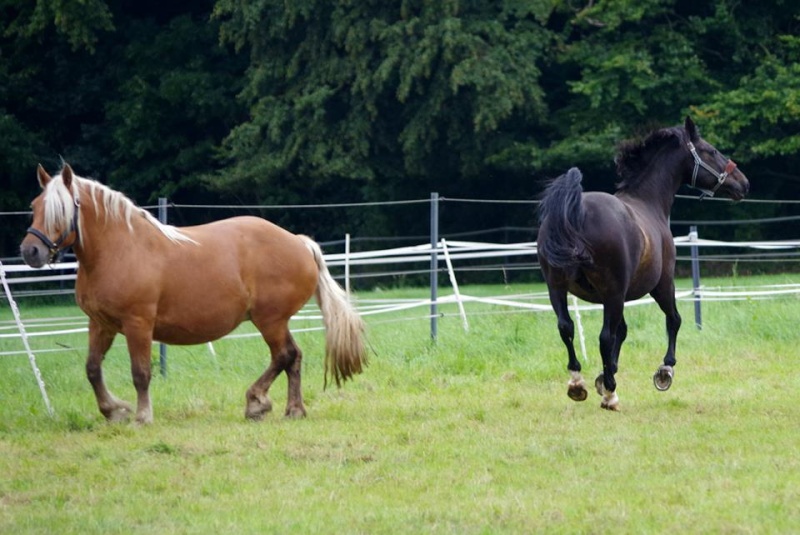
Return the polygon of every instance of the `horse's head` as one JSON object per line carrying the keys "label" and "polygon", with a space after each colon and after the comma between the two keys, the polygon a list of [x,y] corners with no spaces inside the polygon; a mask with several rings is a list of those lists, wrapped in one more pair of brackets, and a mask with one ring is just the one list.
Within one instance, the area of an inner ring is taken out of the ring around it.
{"label": "horse's head", "polygon": [[37,170],[37,176],[42,192],[32,201],[33,220],[21,244],[20,249],[23,259],[29,266],[38,268],[47,263],[52,263],[60,251],[75,244],[79,238],[78,226],[79,202],[73,191],[73,172],[68,164],[64,164],[61,174],[54,177],[49,176],[40,164]]}
{"label": "horse's head", "polygon": [[738,168],[735,162],[721,154],[716,148],[707,142],[700,136],[694,123],[691,118],[687,116],[684,125],[687,137],[686,147],[692,160],[692,172],[690,186],[701,191],[703,195],[712,197],[719,191],[734,200],[740,200],[746,196],[750,187],[748,179]]}

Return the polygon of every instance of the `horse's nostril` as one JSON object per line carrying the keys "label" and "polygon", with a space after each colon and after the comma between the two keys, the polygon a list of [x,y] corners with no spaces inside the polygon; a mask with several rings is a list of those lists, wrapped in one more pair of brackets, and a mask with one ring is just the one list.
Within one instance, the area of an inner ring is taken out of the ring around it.
{"label": "horse's nostril", "polygon": [[38,246],[34,245],[30,245],[21,247],[21,254],[25,263],[32,267],[41,267],[44,263],[44,258],[42,250]]}

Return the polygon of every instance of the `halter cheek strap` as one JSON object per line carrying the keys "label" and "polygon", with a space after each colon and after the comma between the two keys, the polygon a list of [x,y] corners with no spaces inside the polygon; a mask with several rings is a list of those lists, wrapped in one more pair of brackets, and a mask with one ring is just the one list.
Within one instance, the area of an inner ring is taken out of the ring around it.
{"label": "halter cheek strap", "polygon": [[[690,187],[697,189],[702,193],[702,197],[713,197],[716,192],[721,186],[727,177],[736,169],[737,165],[734,161],[729,159],[726,164],[725,168],[721,174],[700,158],[694,145],[691,141],[686,143],[694,159],[694,165]],[[718,180],[711,190],[706,189],[696,186],[697,174],[701,166]]]}
{"label": "halter cheek strap", "polygon": [[62,248],[63,244],[66,239],[72,232],[76,232],[76,238],[73,244],[78,242],[80,238],[78,231],[78,220],[80,200],[74,199],[75,208],[69,228],[64,231],[58,239],[54,242],[45,234],[41,231],[33,227],[29,227],[25,232],[35,236],[41,240],[48,249],[50,255],[47,263],[52,263]]}

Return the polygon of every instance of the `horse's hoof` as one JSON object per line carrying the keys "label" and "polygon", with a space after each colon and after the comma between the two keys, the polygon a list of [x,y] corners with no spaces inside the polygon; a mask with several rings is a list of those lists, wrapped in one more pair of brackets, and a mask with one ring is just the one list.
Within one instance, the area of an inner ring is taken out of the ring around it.
{"label": "horse's hoof", "polygon": [[263,421],[264,415],[272,410],[272,404],[268,397],[264,396],[261,400],[255,397],[248,399],[245,412],[245,417],[250,420],[255,421]]}
{"label": "horse's hoof", "polygon": [[123,410],[115,410],[110,413],[106,418],[109,423],[121,423],[129,421],[132,413],[131,411]]}
{"label": "horse's hoof", "polygon": [[306,412],[305,408],[301,406],[302,407],[287,407],[285,413],[285,418],[296,419],[306,418]]}
{"label": "horse's hoof", "polygon": [[119,400],[118,399],[113,407],[102,412],[108,422],[112,423],[127,422],[133,414],[133,408],[129,403]]}
{"label": "horse's hoof", "polygon": [[611,411],[618,412],[619,410],[619,406],[618,402],[613,404],[609,404],[604,401],[602,401],[600,406],[604,409]]}
{"label": "horse's hoof", "polygon": [[672,366],[662,365],[658,369],[654,375],[653,380],[655,388],[660,391],[665,391],[669,389],[672,383],[674,372]]}
{"label": "horse's hoof", "polygon": [[137,413],[135,421],[139,425],[148,425],[152,424],[154,420],[153,417],[152,408],[148,408]]}
{"label": "horse's hoof", "polygon": [[595,380],[595,387],[598,394],[599,395],[603,396],[605,392],[604,379],[604,374],[600,373]]}
{"label": "horse's hoof", "polygon": [[586,400],[588,396],[588,392],[585,387],[585,384],[582,382],[578,384],[570,384],[568,387],[568,397],[573,400],[578,402]]}
{"label": "horse's hoof", "polygon": [[263,420],[265,415],[268,411],[261,411],[261,412],[246,410],[245,415],[246,419],[250,420],[255,422]]}
{"label": "horse's hoof", "polygon": [[603,396],[601,403],[601,408],[612,411],[619,411],[619,399],[616,392],[606,392]]}

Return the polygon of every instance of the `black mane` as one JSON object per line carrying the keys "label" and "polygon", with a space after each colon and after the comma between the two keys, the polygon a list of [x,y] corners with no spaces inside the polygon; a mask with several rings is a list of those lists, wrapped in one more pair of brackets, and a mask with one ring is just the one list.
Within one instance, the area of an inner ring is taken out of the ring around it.
{"label": "black mane", "polygon": [[685,141],[686,133],[683,127],[670,127],[653,131],[645,137],[622,141],[618,146],[615,159],[616,171],[621,180],[616,185],[619,190],[634,189],[639,185],[646,174],[644,172],[647,166],[652,164],[655,154],[667,144]]}

